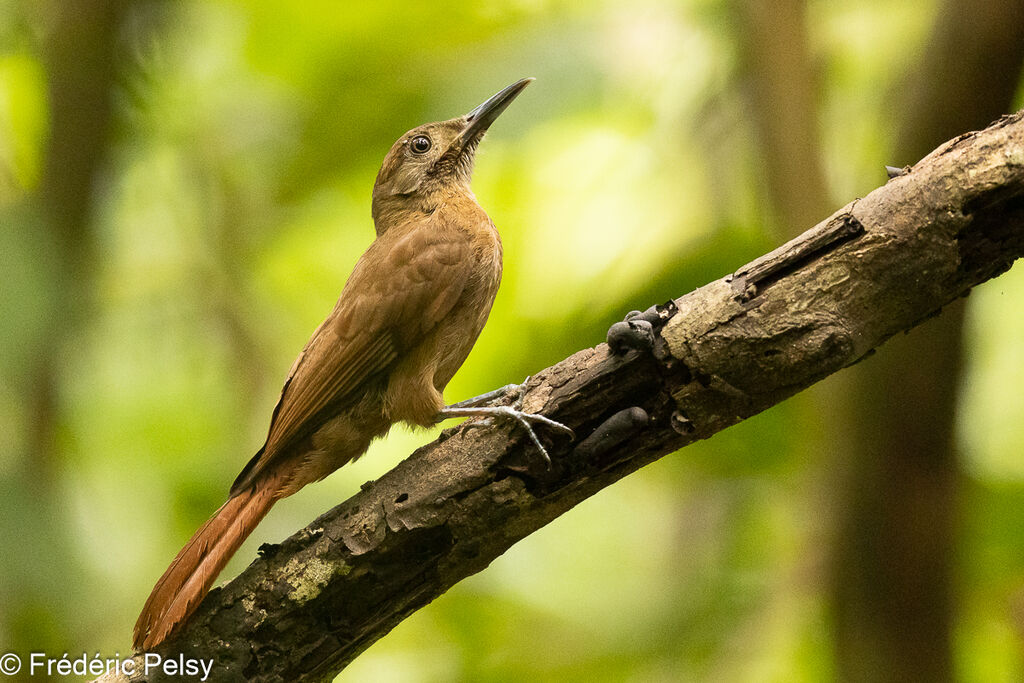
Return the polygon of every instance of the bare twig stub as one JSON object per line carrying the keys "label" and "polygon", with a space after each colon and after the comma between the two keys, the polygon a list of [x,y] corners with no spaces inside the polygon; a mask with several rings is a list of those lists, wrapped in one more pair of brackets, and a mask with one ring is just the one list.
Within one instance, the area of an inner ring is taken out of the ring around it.
{"label": "bare twig stub", "polygon": [[[259,558],[233,582],[209,595],[189,625],[158,652],[215,660],[210,681],[328,681],[359,653],[406,617],[464,578],[483,569],[510,546],[596,492],[651,461],[768,408],[830,374],[860,360],[888,338],[939,312],[941,307],[1006,269],[1024,252],[1024,122],[1020,113],[1002,118],[984,131],[959,136],[864,198],[850,203],[801,237],[730,275],[636,317],[615,331],[616,354],[605,343],[579,352],[531,378],[522,408],[549,415],[576,430],[575,443],[553,435],[548,445],[555,465],[549,470],[522,434],[505,425],[452,429],[278,546],[264,547]],[[163,680],[153,671],[119,680]]]}

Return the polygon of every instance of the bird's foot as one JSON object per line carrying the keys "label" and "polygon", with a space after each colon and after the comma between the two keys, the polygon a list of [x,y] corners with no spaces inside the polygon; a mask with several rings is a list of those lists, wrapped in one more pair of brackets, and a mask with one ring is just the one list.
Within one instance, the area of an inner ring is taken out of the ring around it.
{"label": "bird's foot", "polygon": [[[524,428],[535,446],[540,452],[550,468],[552,463],[550,456],[537,435],[531,422],[544,425],[567,436],[571,439],[576,438],[573,430],[561,423],[539,414],[525,412],[520,410],[525,382],[521,385],[510,385],[483,395],[445,407],[438,414],[438,420],[459,417],[482,417],[490,419],[499,418],[513,420]],[[494,402],[498,397],[503,397],[513,391],[519,393],[512,405],[483,405]]]}

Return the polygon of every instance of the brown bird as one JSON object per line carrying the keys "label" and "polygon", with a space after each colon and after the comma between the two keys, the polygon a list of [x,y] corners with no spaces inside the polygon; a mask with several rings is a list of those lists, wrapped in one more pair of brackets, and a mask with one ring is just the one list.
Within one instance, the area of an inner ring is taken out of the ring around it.
{"label": "brown bird", "polygon": [[377,237],[358,261],[331,313],[315,332],[291,368],[271,420],[267,440],[234,481],[227,502],[196,532],[157,582],[134,628],[134,648],[148,650],[156,647],[189,618],[225,564],[274,503],[361,456],[374,438],[384,435],[396,421],[425,427],[451,416],[494,415],[512,418],[524,425],[543,455],[547,455],[527,421],[541,422],[572,435],[571,430],[542,416],[521,413],[508,407],[484,405],[496,392],[446,408],[441,392],[465,360],[484,325],[497,292],[502,270],[502,247],[498,232],[469,189],[476,149],[488,127],[531,81],[530,77],[508,86],[465,116],[414,128],[401,137],[386,155],[375,182],[371,209]]}

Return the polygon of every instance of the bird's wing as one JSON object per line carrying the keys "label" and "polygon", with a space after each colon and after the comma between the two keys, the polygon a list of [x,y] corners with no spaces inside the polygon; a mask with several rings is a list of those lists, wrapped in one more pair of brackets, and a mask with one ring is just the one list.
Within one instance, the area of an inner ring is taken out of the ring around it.
{"label": "bird's wing", "polygon": [[248,486],[275,456],[307,436],[342,409],[360,398],[367,382],[386,372],[407,349],[414,347],[450,311],[462,295],[472,269],[472,245],[467,234],[457,231],[435,233],[429,225],[396,239],[377,239],[361,258],[348,281],[335,308],[310,339],[292,367],[273,415],[266,444],[241,472],[232,487],[232,494]]}

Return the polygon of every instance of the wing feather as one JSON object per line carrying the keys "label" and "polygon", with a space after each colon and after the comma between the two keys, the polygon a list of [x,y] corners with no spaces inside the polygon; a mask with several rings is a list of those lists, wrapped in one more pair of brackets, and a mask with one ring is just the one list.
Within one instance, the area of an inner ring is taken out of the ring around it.
{"label": "wing feather", "polygon": [[427,223],[397,238],[378,237],[357,264],[331,314],[315,332],[292,367],[274,411],[266,444],[244,469],[232,487],[232,493],[246,487],[275,459],[292,445],[310,435],[327,420],[362,397],[368,381],[385,375],[403,353],[416,346],[452,309],[462,295],[473,268],[471,239],[463,231],[440,231]]}

